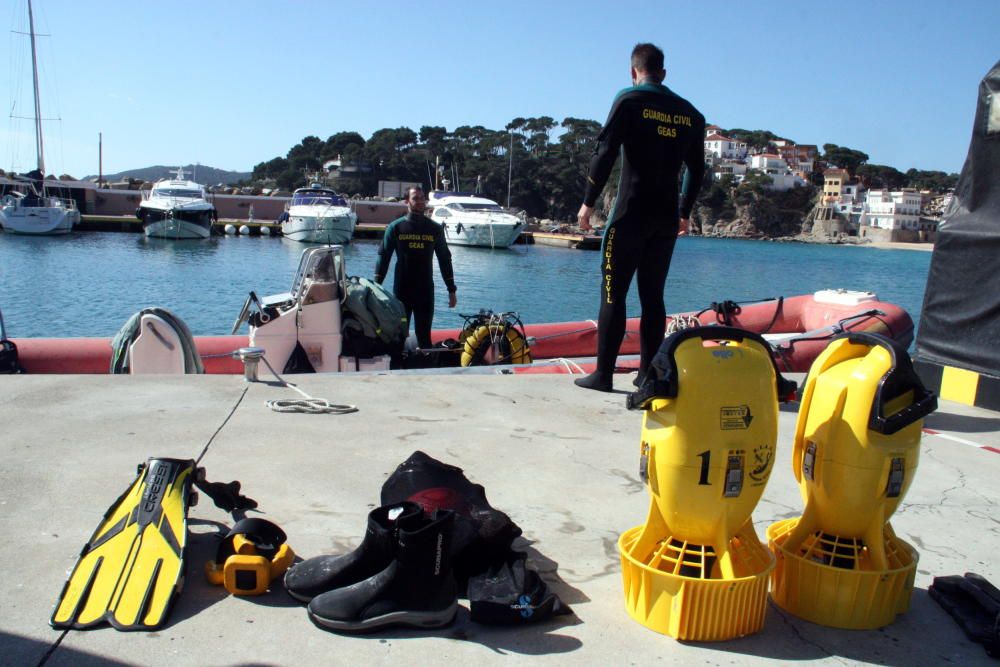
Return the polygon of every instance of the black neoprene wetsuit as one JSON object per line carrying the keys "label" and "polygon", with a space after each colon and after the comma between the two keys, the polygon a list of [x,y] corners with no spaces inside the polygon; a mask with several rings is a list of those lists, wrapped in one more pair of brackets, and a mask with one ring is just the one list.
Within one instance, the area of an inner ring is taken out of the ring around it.
{"label": "black neoprene wetsuit", "polygon": [[430,347],[434,305],[433,257],[436,253],[442,277],[450,293],[456,291],[450,254],[442,228],[439,224],[420,214],[411,213],[394,221],[387,226],[379,252],[374,279],[380,284],[384,281],[393,255],[397,254],[393,292],[405,306],[408,319],[412,318],[419,346],[423,348]]}
{"label": "black neoprene wetsuit", "polygon": [[[640,326],[641,372],[645,372],[663,339],[665,323],[663,292],[681,217],[689,217],[699,191],[704,173],[704,116],[691,104],[662,85],[648,80],[619,92],[600,136],[590,164],[584,204],[594,206],[621,152],[622,164],[618,193],[603,237],[601,301],[598,323],[597,371],[610,377],[625,333],[627,292],[635,273],[642,312]],[[678,179],[682,163],[687,168],[680,198],[678,194]]]}

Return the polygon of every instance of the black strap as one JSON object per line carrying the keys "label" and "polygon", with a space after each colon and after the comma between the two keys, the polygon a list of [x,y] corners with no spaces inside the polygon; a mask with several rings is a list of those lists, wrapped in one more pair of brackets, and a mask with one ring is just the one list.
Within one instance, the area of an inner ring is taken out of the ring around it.
{"label": "black strap", "polygon": [[227,483],[217,482],[208,482],[203,479],[203,469],[199,469],[199,474],[195,475],[195,484],[196,488],[212,499],[217,507],[231,514],[235,512],[254,509],[259,505],[256,501],[240,494],[241,486],[240,482],[235,480]]}
{"label": "black strap", "polygon": [[727,326],[732,325],[732,315],[739,315],[742,311],[740,304],[731,300],[725,300],[721,302],[712,302],[710,309],[716,313],[716,319],[718,323]]}
{"label": "black strap", "polygon": [[272,522],[261,518],[254,517],[240,520],[236,522],[219,545],[216,556],[216,562],[221,565],[230,556],[235,554],[234,541],[235,536],[242,535],[253,544],[259,555],[270,559],[274,557],[281,545],[286,542],[287,536],[281,528]]}

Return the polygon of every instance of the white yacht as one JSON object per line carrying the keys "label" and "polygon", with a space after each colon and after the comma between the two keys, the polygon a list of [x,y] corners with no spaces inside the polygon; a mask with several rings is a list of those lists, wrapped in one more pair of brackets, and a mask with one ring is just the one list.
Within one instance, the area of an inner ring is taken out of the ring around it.
{"label": "white yacht", "polygon": [[161,179],[154,184],[148,195],[142,202],[136,212],[137,218],[142,221],[144,233],[147,237],[174,239],[204,239],[210,236],[212,223],[217,219],[216,208],[207,199],[206,191],[202,185],[185,179],[185,172],[178,167],[174,179]]}
{"label": "white yacht", "polygon": [[349,243],[354,233],[358,218],[345,199],[333,190],[314,183],[310,187],[295,189],[291,202],[280,218],[282,234],[287,238],[297,241],[311,243],[337,244],[341,245]]}
{"label": "white yacht", "polygon": [[430,218],[443,226],[447,243],[455,245],[477,246],[495,248],[507,248],[516,241],[524,224],[518,217],[504,211],[498,203],[475,194],[443,191],[431,191],[428,206],[434,207]]}
{"label": "white yacht", "polygon": [[0,202],[0,226],[7,232],[20,234],[51,235],[69,233],[80,220],[80,214],[73,199],[47,196],[44,181],[45,171],[36,50],[32,5],[28,0],[29,31],[31,43],[34,100],[37,170],[31,173],[28,178],[20,178],[27,192],[9,191]]}

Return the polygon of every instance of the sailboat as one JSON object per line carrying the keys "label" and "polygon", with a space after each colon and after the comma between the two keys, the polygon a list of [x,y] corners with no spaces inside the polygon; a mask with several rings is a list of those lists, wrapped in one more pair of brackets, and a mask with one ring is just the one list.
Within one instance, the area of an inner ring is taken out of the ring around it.
{"label": "sailboat", "polygon": [[37,166],[36,171],[18,179],[26,191],[11,191],[0,200],[0,226],[8,233],[39,235],[68,234],[80,220],[80,214],[73,199],[48,196],[44,184],[45,172],[41,109],[39,95],[38,73],[34,26],[31,0],[28,0],[28,11],[32,59]]}

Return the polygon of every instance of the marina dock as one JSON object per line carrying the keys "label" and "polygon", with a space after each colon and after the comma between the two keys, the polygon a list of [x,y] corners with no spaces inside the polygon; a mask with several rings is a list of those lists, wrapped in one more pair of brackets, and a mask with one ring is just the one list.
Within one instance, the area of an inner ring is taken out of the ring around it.
{"label": "marina dock", "polygon": [[[796,619],[769,603],[762,633],[722,643],[682,643],[641,626],[626,615],[616,542],[621,532],[644,521],[650,496],[638,476],[641,414],[623,408],[633,375],[618,375],[615,394],[582,391],[567,376],[423,375],[297,375],[293,381],[310,395],[359,406],[359,412],[342,416],[275,413],[264,402],[298,395],[273,380],[249,384],[238,376],[4,376],[0,381],[5,406],[2,525],[5,536],[0,555],[7,568],[0,625],[5,664],[87,665],[128,664],[204,665],[209,664],[509,664],[509,660],[551,665],[706,664],[869,663],[887,665],[990,664],[981,646],[968,641],[954,622],[926,593],[934,576],[975,572],[999,582],[997,505],[1000,501],[1000,415],[946,401],[927,420],[916,477],[892,523],[898,535],[916,548],[920,557],[910,610],[882,630],[846,632]],[[232,522],[206,498],[190,511],[185,585],[164,628],[152,633],[123,633],[110,629],[58,632],[46,624],[67,574],[106,509],[134,478],[136,465],[152,456],[196,458],[209,442],[203,464],[211,481],[241,480],[244,493],[260,502],[261,516],[280,524],[300,557],[348,551],[360,544],[367,514],[377,504],[385,477],[416,449],[463,468],[471,480],[484,486],[491,504],[509,514],[525,533],[514,545],[575,614],[538,624],[510,628],[472,623],[465,603],[453,625],[439,630],[390,629],[363,636],[337,635],[312,626],[303,608],[275,583],[271,592],[259,598],[236,598],[207,583],[201,568],[216,552],[215,532]],[[781,407],[776,466],[754,518],[759,537],[772,521],[800,515],[803,508],[790,463],[797,403]]]}
{"label": "marina dock", "polygon": [[[596,249],[600,247],[601,237],[597,235],[566,234],[535,232],[526,231],[520,234],[516,244],[535,244],[578,249]],[[142,233],[142,225],[136,216],[83,214],[81,222],[76,229],[80,231]],[[250,236],[264,236],[263,229],[267,229],[271,235],[280,236],[280,225],[268,220],[254,221],[231,218],[220,218],[213,226],[213,235],[225,235],[225,225],[232,225],[238,229],[244,225],[248,227]],[[355,229],[354,238],[377,240],[382,238],[387,222],[359,222]]]}

